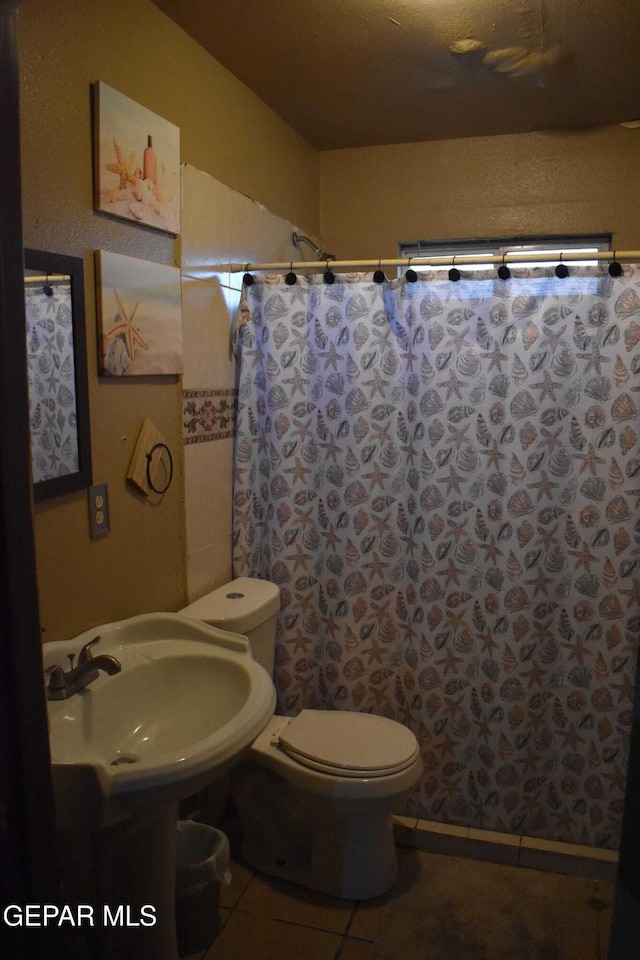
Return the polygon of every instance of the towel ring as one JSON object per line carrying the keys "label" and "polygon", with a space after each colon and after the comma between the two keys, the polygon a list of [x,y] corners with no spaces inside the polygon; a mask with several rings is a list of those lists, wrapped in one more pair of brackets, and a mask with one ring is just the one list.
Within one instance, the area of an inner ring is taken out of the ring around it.
{"label": "towel ring", "polygon": [[[171,451],[165,442],[157,442],[145,456],[147,461],[146,473],[148,486],[154,493],[162,495],[168,490],[171,484],[173,475],[173,461]],[[162,489],[156,488],[153,483],[151,476],[151,462],[153,454],[158,449],[162,449],[166,450],[169,460],[169,472],[166,484]]]}

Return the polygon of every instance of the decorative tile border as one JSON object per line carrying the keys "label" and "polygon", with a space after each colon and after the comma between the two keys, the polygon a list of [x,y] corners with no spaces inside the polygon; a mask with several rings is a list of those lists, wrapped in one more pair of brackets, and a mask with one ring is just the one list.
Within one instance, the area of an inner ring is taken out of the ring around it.
{"label": "decorative tile border", "polygon": [[228,438],[235,435],[236,414],[238,393],[237,389],[184,389],[183,394],[183,439],[184,445],[207,442]]}

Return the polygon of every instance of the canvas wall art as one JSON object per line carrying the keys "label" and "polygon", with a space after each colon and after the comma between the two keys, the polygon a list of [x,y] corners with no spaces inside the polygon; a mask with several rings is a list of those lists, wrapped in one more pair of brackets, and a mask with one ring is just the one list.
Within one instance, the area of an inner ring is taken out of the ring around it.
{"label": "canvas wall art", "polygon": [[93,85],[94,97],[94,208],[99,211],[178,235],[180,231],[180,147],[179,128],[102,82]]}
{"label": "canvas wall art", "polygon": [[98,298],[99,358],[100,375],[108,376],[130,376],[178,374],[183,372],[183,352],[180,273],[178,268],[104,251],[96,251],[96,263]]}

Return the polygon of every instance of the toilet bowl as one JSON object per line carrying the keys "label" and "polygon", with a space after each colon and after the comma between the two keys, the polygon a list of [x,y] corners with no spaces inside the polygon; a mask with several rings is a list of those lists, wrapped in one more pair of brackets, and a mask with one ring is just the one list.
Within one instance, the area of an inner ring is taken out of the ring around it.
{"label": "toilet bowl", "polygon": [[[423,769],[417,741],[411,730],[392,720],[372,714],[343,711],[304,710],[296,717],[274,716],[230,775],[243,833],[242,855],[248,863],[267,873],[337,897],[363,900],[381,895],[395,884],[397,865],[391,817],[420,778]],[[249,637],[254,658],[272,673],[275,642],[275,623],[280,601],[278,586],[267,581],[240,577],[182,609],[182,614]]]}

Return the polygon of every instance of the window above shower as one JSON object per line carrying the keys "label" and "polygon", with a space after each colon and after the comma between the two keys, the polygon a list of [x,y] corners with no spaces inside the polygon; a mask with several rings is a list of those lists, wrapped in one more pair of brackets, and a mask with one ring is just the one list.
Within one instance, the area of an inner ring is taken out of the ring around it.
{"label": "window above shower", "polygon": [[[466,258],[474,255],[483,256],[505,256],[510,253],[524,253],[531,252],[531,261],[518,261],[518,266],[528,268],[550,265],[549,261],[543,262],[535,260],[536,253],[552,254],[557,252],[558,260],[569,266],[573,263],[582,266],[596,265],[597,261],[584,260],[572,261],[570,257],[571,252],[587,253],[591,252],[596,253],[610,249],[611,233],[578,235],[539,235],[475,239],[403,242],[399,243],[399,258],[443,258],[443,266],[430,266],[426,268],[431,272],[440,270],[444,271],[450,268],[454,257],[464,257],[464,268],[476,270],[495,270],[495,265],[491,263],[482,263],[474,264]],[[414,268],[419,272],[420,266],[415,264]]]}

